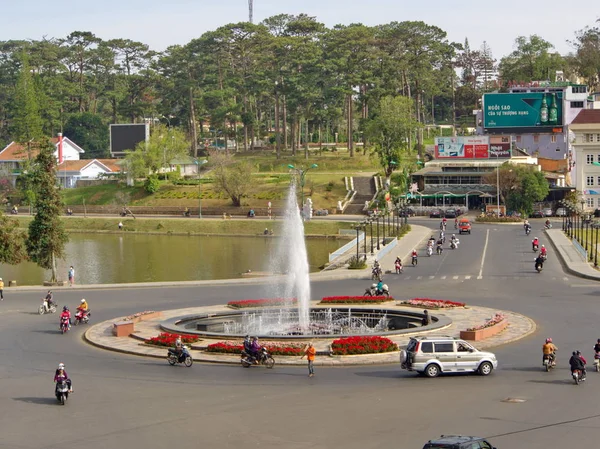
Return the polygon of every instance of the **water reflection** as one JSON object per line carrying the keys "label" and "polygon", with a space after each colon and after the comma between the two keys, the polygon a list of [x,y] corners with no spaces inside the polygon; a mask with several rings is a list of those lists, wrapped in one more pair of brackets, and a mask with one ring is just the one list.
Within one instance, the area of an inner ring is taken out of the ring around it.
{"label": "water reflection", "polygon": [[[68,267],[74,265],[76,284],[175,281],[234,278],[241,277],[241,273],[248,270],[257,271],[265,270],[277,244],[277,238],[253,237],[218,237],[109,234],[72,234],[66,248],[66,259],[58,262],[59,277],[66,280]],[[41,284],[49,275],[33,263],[27,262],[16,266],[0,265],[0,275],[6,284],[11,280],[16,280],[19,285],[32,285]],[[318,267],[327,262],[328,254],[347,242],[340,240],[308,239],[307,244],[308,254],[311,271],[318,271]]]}

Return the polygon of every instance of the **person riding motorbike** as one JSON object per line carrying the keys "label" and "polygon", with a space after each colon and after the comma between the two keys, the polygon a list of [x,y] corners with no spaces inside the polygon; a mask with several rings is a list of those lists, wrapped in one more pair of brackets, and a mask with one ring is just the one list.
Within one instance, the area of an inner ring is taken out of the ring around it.
{"label": "person riding motorbike", "polygon": [[576,351],[578,357],[580,358],[583,363],[584,366],[582,372],[582,376],[585,380],[587,373],[585,366],[587,365],[587,361],[579,350]]}
{"label": "person riding motorbike", "polygon": [[432,235],[428,241],[428,245],[429,245],[433,246],[434,242],[435,244],[436,238]]}
{"label": "person riding motorbike", "polygon": [[573,351],[571,358],[569,360],[570,367],[571,369],[571,373],[573,373],[577,370],[580,370],[582,373],[581,380],[585,380],[585,366],[584,362],[581,357],[578,356],[577,351]]}
{"label": "person riding motorbike", "polygon": [[547,258],[547,249],[543,244],[540,249],[540,256],[545,259]]}
{"label": "person riding motorbike", "polygon": [[539,241],[537,237],[535,237],[532,241],[532,248],[535,252],[539,247]]}
{"label": "person riding motorbike", "polygon": [[244,339],[243,346],[244,350],[246,353],[247,354],[251,354],[252,350],[250,337],[247,334]]}
{"label": "person riding motorbike", "polygon": [[527,218],[526,220],[525,218],[524,223],[523,225],[525,229],[527,227],[530,226],[530,224]]}
{"label": "person riding motorbike", "polygon": [[528,223],[524,225],[524,229],[526,234],[529,234],[531,231],[531,225]]}
{"label": "person riding motorbike", "polygon": [[441,230],[439,237],[444,243],[445,241],[445,233],[442,231]]}
{"label": "person riding motorbike", "polygon": [[49,290],[46,296],[45,297],[46,302],[47,300],[47,306],[49,310],[52,305],[56,305],[56,304],[53,300],[53,295],[52,291]]}
{"label": "person riding motorbike", "polygon": [[418,254],[416,250],[417,249],[413,249],[411,254],[412,264],[414,265],[418,263]]}
{"label": "person riding motorbike", "polygon": [[381,280],[377,283],[376,290],[376,295],[379,296],[383,294],[383,287],[384,285],[382,280]]}
{"label": "person riding motorbike", "polygon": [[396,273],[401,273],[403,270],[403,268],[401,260],[399,257],[397,257],[394,264],[395,266]]}
{"label": "person riding motorbike", "polygon": [[443,244],[443,240],[440,238],[436,243],[436,250],[438,254],[441,254],[443,250],[442,246]]}
{"label": "person riding motorbike", "polygon": [[70,394],[71,393],[73,392],[72,387],[72,382],[67,373],[65,369],[65,365],[63,363],[59,363],[57,370],[55,371],[54,382],[57,383],[61,381],[65,381],[66,382],[69,389]]}
{"label": "person riding motorbike", "polygon": [[63,309],[63,311],[60,316],[60,320],[61,324],[63,320],[68,320],[69,328],[71,324],[71,314],[69,310],[68,306],[64,306]]}
{"label": "person riding motorbike", "polygon": [[550,229],[552,225],[551,224],[550,220],[548,218],[545,223],[545,227],[548,229]]}
{"label": "person riding motorbike", "polygon": [[84,313],[90,312],[89,311],[89,306],[86,300],[85,299],[81,299],[80,304],[77,308],[77,310],[81,311]]}
{"label": "person riding motorbike", "polygon": [[457,229],[458,227],[458,218],[455,218],[454,223],[454,228]]}
{"label": "person riding motorbike", "polygon": [[551,338],[547,338],[544,345],[543,346],[543,361],[547,358],[549,358],[553,365],[555,365],[555,359],[556,355],[555,354],[558,349],[553,343]]}
{"label": "person riding motorbike", "polygon": [[252,337],[251,348],[250,346],[251,351],[250,354],[254,359],[256,364],[259,360],[259,355],[260,351],[262,348],[259,342],[257,337]]}
{"label": "person riding motorbike", "polygon": [[543,270],[544,258],[540,255],[538,255],[535,260],[535,268],[537,271],[538,267]]}

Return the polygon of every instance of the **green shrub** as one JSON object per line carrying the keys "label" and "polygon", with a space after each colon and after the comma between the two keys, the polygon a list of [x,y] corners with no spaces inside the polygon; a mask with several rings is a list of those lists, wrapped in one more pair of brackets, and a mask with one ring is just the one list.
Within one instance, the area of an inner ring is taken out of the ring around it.
{"label": "green shrub", "polygon": [[477,217],[475,222],[486,223],[519,223],[523,221],[521,218],[515,217]]}
{"label": "green shrub", "polygon": [[349,262],[348,268],[351,269],[365,269],[367,266],[366,261],[359,257],[358,259],[356,256],[352,256],[352,257]]}
{"label": "green shrub", "polygon": [[334,182],[330,181],[326,186],[325,189],[327,192],[331,192],[333,189],[335,185]]}
{"label": "green shrub", "polygon": [[157,176],[153,175],[148,177],[144,183],[144,187],[145,191],[152,194],[158,191],[158,190],[160,186],[160,182]]}

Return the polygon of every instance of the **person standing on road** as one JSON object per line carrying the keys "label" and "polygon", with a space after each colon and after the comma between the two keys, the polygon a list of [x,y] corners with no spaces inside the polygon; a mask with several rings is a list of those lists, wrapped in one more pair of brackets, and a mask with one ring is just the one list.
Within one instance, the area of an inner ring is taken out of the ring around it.
{"label": "person standing on road", "polygon": [[1,277],[0,280],[0,300],[4,301],[2,300],[4,299],[3,296],[4,283]]}
{"label": "person standing on road", "polygon": [[430,324],[430,317],[427,309],[423,311],[422,326],[426,326]]}
{"label": "person standing on road", "polygon": [[73,286],[75,282],[75,273],[73,265],[72,267],[71,265],[68,271],[68,278],[69,286]]}
{"label": "person standing on road", "polygon": [[316,350],[314,347],[312,342],[309,342],[307,346],[304,351],[304,355],[301,358],[307,357],[308,363],[309,377],[313,377],[314,375],[314,362],[316,354]]}

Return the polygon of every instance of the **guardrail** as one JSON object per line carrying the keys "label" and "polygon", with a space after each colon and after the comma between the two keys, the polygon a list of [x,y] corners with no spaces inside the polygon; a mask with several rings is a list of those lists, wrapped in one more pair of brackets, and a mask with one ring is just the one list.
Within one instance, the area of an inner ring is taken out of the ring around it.
{"label": "guardrail", "polygon": [[588,259],[588,253],[576,239],[572,239],[572,242],[575,248],[581,256],[586,263],[587,263]]}
{"label": "guardrail", "polygon": [[[351,249],[357,246],[357,238],[354,238],[353,240],[339,248],[334,252],[329,254],[329,261],[330,263],[337,258],[343,255]],[[365,232],[359,232],[358,243],[359,247],[361,242],[365,239]]]}

